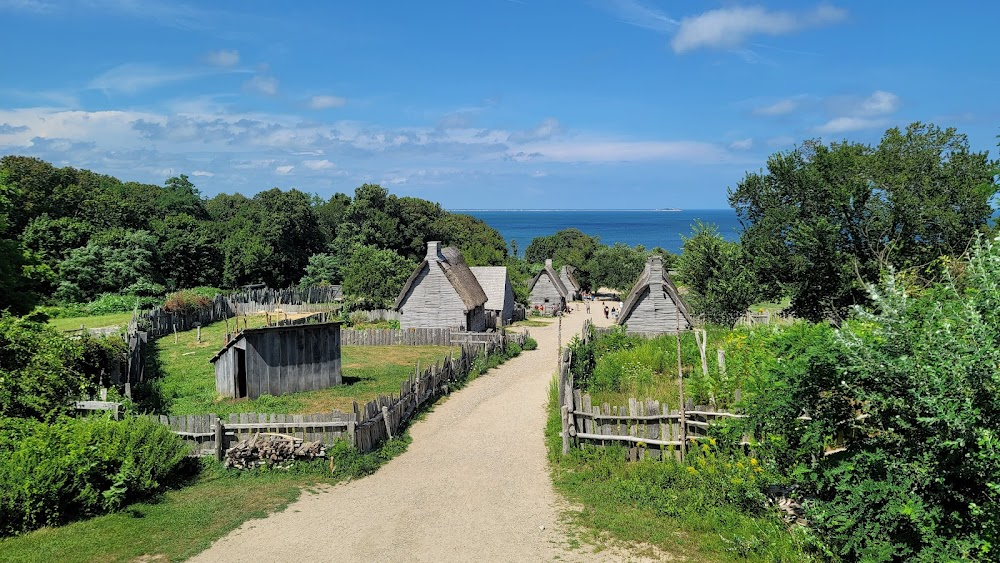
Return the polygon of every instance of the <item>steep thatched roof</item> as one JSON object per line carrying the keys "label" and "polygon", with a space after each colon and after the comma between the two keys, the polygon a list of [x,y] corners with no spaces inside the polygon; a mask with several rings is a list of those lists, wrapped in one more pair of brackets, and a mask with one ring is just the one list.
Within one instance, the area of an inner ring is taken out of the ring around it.
{"label": "steep thatched roof", "polygon": [[576,279],[574,275],[576,268],[569,265],[563,265],[560,271],[560,275],[561,279],[569,280],[571,287],[566,288],[579,292],[582,288],[581,284]]}
{"label": "steep thatched roof", "polygon": [[462,300],[466,312],[486,303],[488,297],[458,250],[452,247],[447,247],[434,256],[427,256],[417,267],[404,285],[395,303],[395,309],[399,309],[416,280],[425,267],[437,267],[441,269]]}
{"label": "steep thatched roof", "polygon": [[469,267],[477,279],[486,294],[488,299],[485,305],[486,309],[502,311],[506,305],[507,287],[509,283],[507,268],[503,267],[488,266],[486,267]]}
{"label": "steep thatched roof", "polygon": [[547,275],[561,296],[568,302],[572,301],[572,295],[562,282],[559,276],[552,266],[552,260],[546,260],[545,266],[532,280],[529,285],[529,294],[533,289],[542,275]]}
{"label": "steep thatched roof", "polygon": [[635,308],[643,294],[655,281],[653,271],[658,272],[661,277],[660,282],[663,290],[675,304],[690,326],[695,326],[686,304],[679,295],[677,288],[671,277],[662,266],[662,258],[653,255],[647,262],[635,285],[624,302],[618,318],[618,324],[624,324]]}

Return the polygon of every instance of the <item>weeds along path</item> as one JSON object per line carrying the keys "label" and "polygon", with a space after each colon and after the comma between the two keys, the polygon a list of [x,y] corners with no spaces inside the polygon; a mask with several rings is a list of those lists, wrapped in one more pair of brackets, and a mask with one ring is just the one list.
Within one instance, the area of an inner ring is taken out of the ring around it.
{"label": "weeds along path", "polygon": [[[543,437],[548,389],[557,365],[557,321],[546,326],[528,329],[540,346],[488,372],[437,405],[427,416],[409,429],[414,440],[407,451],[367,478],[328,488],[314,494],[307,493],[285,510],[261,520],[251,520],[210,547],[192,561],[489,561],[608,560],[608,552],[598,555],[565,550],[566,536],[559,522],[560,501],[552,488]],[[586,317],[601,325],[609,324],[595,306],[591,316],[580,310],[564,317],[562,328],[563,343],[578,334]]]}

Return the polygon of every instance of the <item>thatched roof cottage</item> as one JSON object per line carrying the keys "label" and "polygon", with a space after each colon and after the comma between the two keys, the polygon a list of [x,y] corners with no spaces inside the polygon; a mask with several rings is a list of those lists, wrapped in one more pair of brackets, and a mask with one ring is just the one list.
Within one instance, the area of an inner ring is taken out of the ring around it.
{"label": "thatched roof cottage", "polygon": [[276,395],[321,389],[342,384],[341,361],[340,322],[278,326],[247,329],[239,333],[209,361],[214,364],[217,391],[222,397],[255,399],[264,394]]}
{"label": "thatched roof cottage", "polygon": [[457,249],[450,247],[442,249],[439,241],[428,242],[426,257],[417,267],[404,285],[395,304],[395,309],[401,313],[400,324],[402,328],[448,328],[480,332],[486,329],[486,316],[484,306],[488,299],[487,295]]}
{"label": "thatched roof cottage", "polygon": [[679,295],[676,286],[663,267],[662,257],[655,255],[650,258],[632,290],[624,302],[617,321],[619,325],[626,325],[628,333],[674,333],[692,328],[693,322],[685,304]]}
{"label": "thatched roof cottage", "polygon": [[513,315],[515,300],[513,289],[506,267],[485,266],[487,267],[469,267],[489,299],[484,306],[487,312],[492,312],[503,325],[509,323]]}
{"label": "thatched roof cottage", "polygon": [[559,276],[564,286],[569,292],[571,295],[571,300],[578,300],[581,296],[582,287],[575,277],[574,273],[576,270],[575,266],[565,265],[559,269]]}
{"label": "thatched roof cottage", "polygon": [[551,259],[547,259],[544,267],[532,280],[529,285],[529,303],[534,308],[541,308],[545,314],[552,314],[565,308],[566,303],[572,300],[572,295],[566,288],[553,268]]}

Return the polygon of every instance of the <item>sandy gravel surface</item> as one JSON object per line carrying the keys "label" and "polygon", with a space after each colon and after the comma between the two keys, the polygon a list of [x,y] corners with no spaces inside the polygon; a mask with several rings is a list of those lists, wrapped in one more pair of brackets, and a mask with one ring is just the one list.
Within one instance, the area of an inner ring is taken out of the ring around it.
{"label": "sandy gravel surface", "polygon": [[[566,552],[566,536],[559,523],[559,499],[552,488],[543,439],[548,388],[557,364],[557,322],[546,327],[529,329],[540,345],[538,349],[524,354],[487,373],[436,406],[430,414],[411,428],[413,441],[406,452],[367,478],[329,488],[317,494],[306,494],[281,513],[247,523],[219,541],[192,561],[543,561],[608,560],[610,554],[590,555],[579,550]],[[579,303],[580,310],[563,318],[563,342],[578,333],[587,315]],[[600,325],[608,324],[593,306],[593,320]]]}

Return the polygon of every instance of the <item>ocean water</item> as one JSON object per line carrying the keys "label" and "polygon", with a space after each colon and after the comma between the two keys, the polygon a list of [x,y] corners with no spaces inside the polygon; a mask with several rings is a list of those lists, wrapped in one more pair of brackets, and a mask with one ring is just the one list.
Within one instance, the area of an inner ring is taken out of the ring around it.
{"label": "ocean water", "polygon": [[633,246],[641,244],[647,248],[659,246],[673,253],[680,253],[683,241],[682,236],[691,236],[693,227],[697,221],[717,224],[720,233],[728,240],[738,240],[739,222],[734,210],[729,209],[655,211],[647,210],[455,210],[481,219],[499,231],[508,243],[513,239],[517,241],[518,250],[521,255],[534,237],[551,235],[562,229],[574,227],[589,235],[598,237],[602,243],[611,245],[618,241]]}

